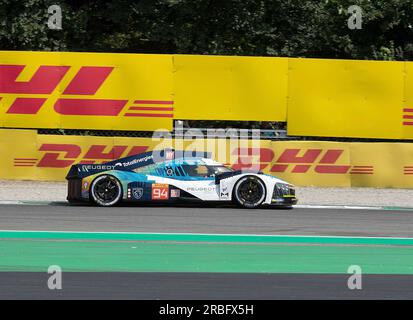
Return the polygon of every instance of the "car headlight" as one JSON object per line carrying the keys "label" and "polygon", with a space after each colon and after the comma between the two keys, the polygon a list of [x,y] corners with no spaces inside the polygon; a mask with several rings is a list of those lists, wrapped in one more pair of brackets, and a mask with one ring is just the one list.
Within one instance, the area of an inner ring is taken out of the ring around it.
{"label": "car headlight", "polygon": [[277,193],[281,193],[282,196],[287,195],[295,195],[295,191],[293,186],[289,184],[283,183],[276,183],[276,187],[280,192]]}
{"label": "car headlight", "polygon": [[285,190],[289,190],[289,188],[287,184],[283,183],[277,183],[276,186],[280,189],[284,191]]}

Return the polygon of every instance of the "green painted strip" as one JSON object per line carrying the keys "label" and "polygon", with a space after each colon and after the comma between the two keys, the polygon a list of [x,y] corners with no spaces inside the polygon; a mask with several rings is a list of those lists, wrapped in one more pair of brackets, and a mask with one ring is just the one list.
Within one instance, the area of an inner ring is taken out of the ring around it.
{"label": "green painted strip", "polygon": [[413,238],[368,237],[356,237],[302,236],[264,235],[215,234],[155,233],[132,233],[110,232],[67,232],[45,231],[14,231],[2,230],[0,233],[0,239],[47,239],[70,240],[91,240],[114,241],[155,241],[190,242],[208,242],[231,243],[283,243],[306,244],[327,244],[360,245],[394,245],[399,246],[404,245],[413,246]]}
{"label": "green painted strip", "polygon": [[387,206],[383,207],[384,210],[393,211],[413,211],[413,207],[407,207],[391,206]]}
{"label": "green painted strip", "polygon": [[59,265],[63,271],[100,271],[151,272],[232,272],[279,273],[346,273],[350,265],[359,265],[365,274],[413,274],[413,249],[409,247],[359,246],[339,246],[305,245],[292,246],[279,244],[243,244],[132,242],[68,241],[24,240],[2,240],[0,244],[0,271],[37,271],[46,272],[49,265]]}
{"label": "green painted strip", "polygon": [[379,274],[413,274],[413,248],[407,246],[413,245],[413,238],[384,238],[297,236],[197,234],[139,233],[28,231],[5,231],[0,231],[0,271],[45,271],[49,265],[58,265],[67,271],[123,271],[146,272],[257,272],[290,273],[346,273],[348,266],[355,264],[361,266],[364,273]]}

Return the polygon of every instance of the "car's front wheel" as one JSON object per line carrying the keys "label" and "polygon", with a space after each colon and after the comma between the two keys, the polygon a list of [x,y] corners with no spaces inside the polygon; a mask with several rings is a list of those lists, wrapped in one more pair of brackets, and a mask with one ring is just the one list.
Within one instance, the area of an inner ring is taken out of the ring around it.
{"label": "car's front wheel", "polygon": [[113,176],[109,175],[101,175],[94,180],[91,187],[91,194],[93,201],[97,204],[101,206],[113,206],[121,200],[122,196],[122,188],[120,183],[118,179]]}
{"label": "car's front wheel", "polygon": [[238,204],[246,208],[256,208],[260,206],[264,202],[266,194],[266,190],[264,184],[261,179],[254,176],[245,176],[239,180],[236,184],[234,188],[234,197],[233,197]]}

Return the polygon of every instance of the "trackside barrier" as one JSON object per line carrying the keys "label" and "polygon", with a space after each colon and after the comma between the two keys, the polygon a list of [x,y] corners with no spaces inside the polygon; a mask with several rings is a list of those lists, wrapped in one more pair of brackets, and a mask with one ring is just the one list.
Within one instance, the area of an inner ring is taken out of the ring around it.
{"label": "trackside barrier", "polygon": [[222,57],[92,53],[48,52],[29,52],[1,51],[0,56],[0,126],[12,128],[53,128],[152,131],[159,129],[172,130],[173,119],[238,120],[286,121],[287,81],[288,59],[233,57]]}
{"label": "trackside barrier", "polygon": [[15,128],[49,128],[151,131],[159,129],[172,129],[174,119],[209,120],[287,121],[288,134],[299,136],[351,137],[394,139],[413,139],[413,62],[396,62],[284,58],[206,56],[188,55],[160,55],[93,53],[0,51],[0,127]]}
{"label": "trackside barrier", "polygon": [[234,141],[222,139],[196,140],[155,140],[148,138],[118,138],[79,136],[38,135],[35,130],[1,129],[0,134],[0,179],[63,180],[70,166],[76,163],[97,164],[121,157],[159,148],[170,147],[212,152],[215,159],[238,169],[247,168],[259,169],[300,186],[348,186],[413,188],[413,143],[355,143],[300,141],[277,141],[263,140],[259,141],[247,140]]}
{"label": "trackside barrier", "polygon": [[176,108],[175,119],[202,120],[233,120],[256,121],[286,121],[287,115],[288,58],[239,57],[207,56],[174,55],[174,89]]}
{"label": "trackside barrier", "polygon": [[413,88],[412,78],[413,76],[411,62],[394,62],[342,60],[306,59],[291,59],[289,63],[290,71],[289,75],[288,130],[288,135],[309,136],[341,137],[383,138],[394,139],[413,139],[413,122],[407,119],[413,115],[413,101],[411,92]]}
{"label": "trackside barrier", "polygon": [[0,53],[0,125],[4,127],[25,128],[52,128],[153,131],[159,128],[171,130],[174,109],[172,76],[172,55],[113,54],[54,52],[26,52],[4,51]]}

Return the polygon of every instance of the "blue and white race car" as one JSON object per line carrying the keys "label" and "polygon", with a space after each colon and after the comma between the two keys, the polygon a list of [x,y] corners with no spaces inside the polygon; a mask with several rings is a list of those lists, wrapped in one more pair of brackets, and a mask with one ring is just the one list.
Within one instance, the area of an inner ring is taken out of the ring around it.
{"label": "blue and white race car", "polygon": [[294,186],[276,177],[259,172],[237,171],[230,168],[209,158],[207,153],[200,156],[172,150],[164,150],[157,152],[153,151],[127,157],[101,164],[78,164],[72,166],[66,178],[68,182],[68,194],[67,198],[68,202],[85,201],[92,201],[100,206],[112,206],[122,202],[167,202],[192,201],[228,203],[233,203],[246,208],[255,208],[265,205],[273,205],[285,207],[290,207],[297,203]]}

